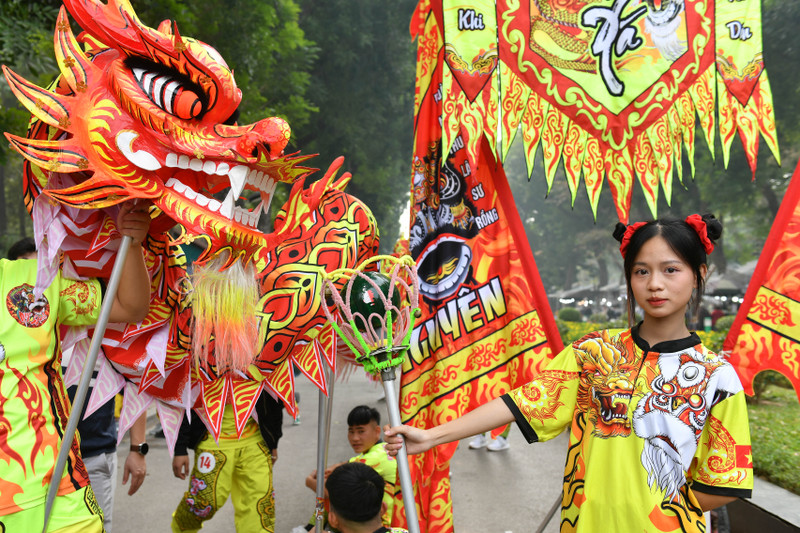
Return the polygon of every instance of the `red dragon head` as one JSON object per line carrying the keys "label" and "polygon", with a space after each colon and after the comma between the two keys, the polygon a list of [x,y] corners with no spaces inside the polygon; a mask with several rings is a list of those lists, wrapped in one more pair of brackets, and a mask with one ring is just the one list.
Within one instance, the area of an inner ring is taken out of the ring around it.
{"label": "red dragon head", "polygon": [[[231,250],[230,258],[257,262],[273,242],[256,229],[260,214],[268,208],[277,182],[293,182],[312,169],[299,165],[311,156],[294,157],[283,155],[290,136],[290,127],[282,118],[270,117],[245,127],[231,124],[242,97],[231,71],[216,49],[195,39],[180,36],[176,26],[165,20],[157,30],[142,25],[127,0],[65,0],[65,6],[87,32],[81,35],[86,51],[77,44],[63,7],[56,25],[55,48],[61,78],[49,91],[33,85],[3,66],[4,73],[16,96],[37,118],[27,138],[6,134],[14,147],[32,164],[27,166],[26,202],[29,207],[41,191],[61,203],[78,208],[107,207],[131,198],[150,199],[158,208],[193,234],[209,236],[211,256],[223,249]],[[252,211],[235,206],[245,188],[261,194],[262,202]],[[230,188],[222,203],[211,194]],[[57,172],[62,179],[50,179]]]}
{"label": "red dragon head", "polygon": [[[298,368],[324,390],[323,356],[332,365],[334,340],[325,318],[318,289],[324,272],[354,267],[378,250],[378,228],[368,207],[343,191],[351,175],[335,176],[343,161],[337,159],[322,178],[304,189],[303,176],[313,169],[301,166],[310,156],[284,155],[291,129],[283,119],[272,117],[247,126],[237,126],[233,119],[242,97],[232,73],[216,49],[180,34],[167,20],[154,29],[141,24],[127,0],[63,0],[68,10],[85,30],[77,42],[62,8],[56,25],[55,50],[61,75],[48,90],[37,87],[3,66],[13,92],[35,117],[25,138],[7,134],[9,141],[26,159],[25,201],[33,216],[40,258],[51,260],[50,275],[58,268],[58,251],[68,256],[63,267],[84,276],[106,276],[113,258],[113,206],[127,199],[147,199],[156,206],[147,246],[152,282],[150,315],[142,324],[128,325],[104,347],[104,354],[136,389],[131,396],[160,399],[166,405],[198,408],[216,437],[226,403],[234,406],[238,431],[243,428],[263,387],[269,386],[294,414],[293,369]],[[224,272],[220,279],[209,276],[208,292],[198,283],[184,285],[182,262],[171,255],[169,238],[163,233],[177,221],[190,237],[202,237],[210,243],[200,259],[212,273]],[[257,231],[258,216],[267,209],[278,181],[294,184],[268,235]],[[252,212],[236,205],[245,188],[260,195],[262,202]],[[160,411],[167,434],[174,434],[183,414]],[[150,400],[142,400],[124,420],[131,422]],[[237,271],[242,282],[235,293],[227,287]],[[212,196],[230,189],[222,202]]]}

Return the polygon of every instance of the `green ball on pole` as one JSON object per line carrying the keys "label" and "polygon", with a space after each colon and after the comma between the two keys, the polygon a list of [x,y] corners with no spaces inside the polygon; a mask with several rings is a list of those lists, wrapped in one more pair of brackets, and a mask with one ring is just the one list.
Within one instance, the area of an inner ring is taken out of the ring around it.
{"label": "green ball on pole", "polygon": [[[376,314],[381,317],[386,317],[386,307],[383,302],[389,299],[391,284],[390,278],[380,272],[372,271],[361,272],[351,283],[349,306],[354,315],[359,314],[363,317],[359,329],[364,331],[366,325],[363,320],[368,320],[371,315]],[[400,297],[397,290],[392,291],[391,304],[395,309],[399,309],[400,303]],[[371,320],[371,326],[375,332],[380,331],[381,323],[374,315]],[[392,321],[397,318],[397,314],[393,312]]]}

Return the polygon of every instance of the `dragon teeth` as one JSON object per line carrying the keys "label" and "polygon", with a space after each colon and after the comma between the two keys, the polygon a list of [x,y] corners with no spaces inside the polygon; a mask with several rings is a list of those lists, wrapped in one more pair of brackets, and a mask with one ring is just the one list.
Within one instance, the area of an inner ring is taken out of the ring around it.
{"label": "dragon teeth", "polygon": [[217,175],[226,175],[230,172],[230,167],[227,163],[223,162],[217,166],[217,167],[214,173]]}
{"label": "dragon teeth", "polygon": [[263,200],[256,206],[252,212],[246,209],[235,206],[233,196],[233,191],[230,191],[223,202],[205,196],[196,192],[175,178],[170,178],[165,185],[189,199],[197,203],[200,207],[204,207],[211,211],[216,212],[229,219],[254,229],[258,229],[258,225],[261,214],[267,211],[268,205]]}
{"label": "dragon teeth", "polygon": [[[231,187],[225,199],[221,202],[198,193],[175,178],[170,178],[165,185],[191,200],[195,201],[199,206],[218,213],[228,219],[257,230],[261,215],[268,211],[277,182],[266,173],[250,168],[245,165],[237,165],[232,168],[225,162],[216,163],[209,160],[203,160],[173,153],[168,153],[165,159],[165,166],[169,168],[188,169],[210,175],[227,176]],[[261,201],[252,211],[236,206],[236,202],[247,184],[260,193]]]}
{"label": "dragon teeth", "polygon": [[246,166],[240,165],[235,167],[228,172],[228,175],[235,200],[238,199],[245,185],[249,170]]}
{"label": "dragon teeth", "polygon": [[219,211],[220,214],[229,219],[232,219],[233,213],[235,206],[235,201],[233,197],[233,192],[231,189],[223,202]]}

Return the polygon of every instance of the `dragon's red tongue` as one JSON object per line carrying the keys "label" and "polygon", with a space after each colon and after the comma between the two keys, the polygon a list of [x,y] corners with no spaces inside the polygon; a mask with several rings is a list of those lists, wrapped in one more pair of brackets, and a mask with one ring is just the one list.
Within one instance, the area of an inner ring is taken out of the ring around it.
{"label": "dragon's red tongue", "polygon": [[209,184],[207,179],[205,179],[210,177],[188,169],[173,169],[175,170],[172,176],[188,187],[197,192],[202,192],[202,190],[207,189]]}

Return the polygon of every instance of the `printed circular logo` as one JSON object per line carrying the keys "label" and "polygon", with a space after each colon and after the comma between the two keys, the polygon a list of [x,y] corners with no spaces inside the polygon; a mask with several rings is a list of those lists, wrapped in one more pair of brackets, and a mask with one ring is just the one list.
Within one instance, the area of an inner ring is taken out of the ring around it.
{"label": "printed circular logo", "polygon": [[23,326],[32,328],[39,327],[47,321],[50,309],[48,299],[43,295],[37,299],[34,295],[34,287],[28,284],[23,284],[12,289],[8,294],[6,300],[6,304],[8,311],[14,320]]}
{"label": "printed circular logo", "polygon": [[211,472],[214,468],[216,464],[216,460],[213,454],[209,452],[203,452],[198,456],[197,463],[197,467],[198,471],[204,474]]}

